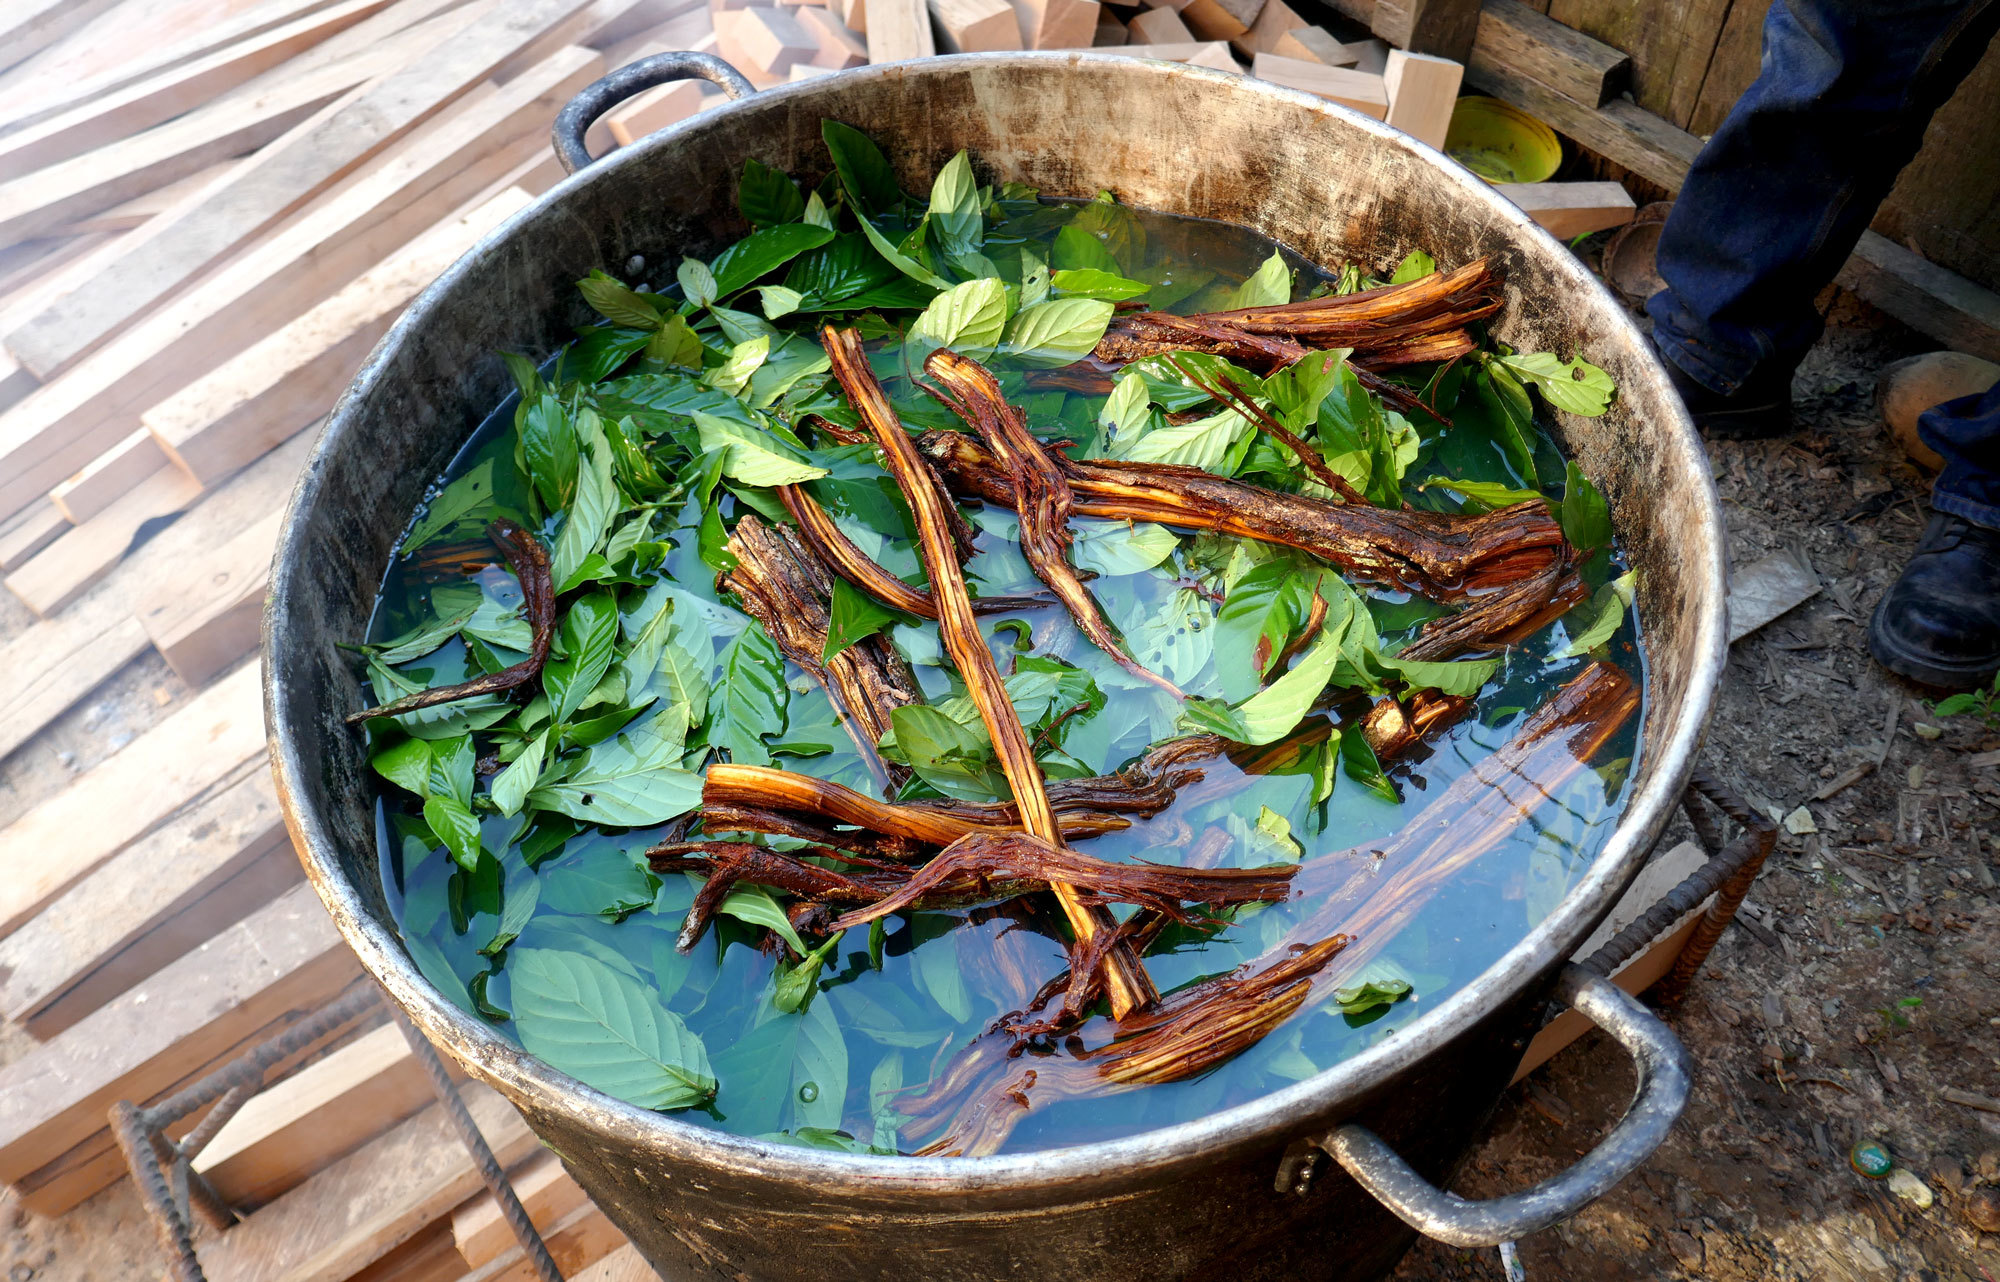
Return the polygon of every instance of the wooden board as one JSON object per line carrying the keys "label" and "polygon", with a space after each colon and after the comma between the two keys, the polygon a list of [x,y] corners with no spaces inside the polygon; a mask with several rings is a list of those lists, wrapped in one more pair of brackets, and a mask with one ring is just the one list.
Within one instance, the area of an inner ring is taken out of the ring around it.
{"label": "wooden board", "polygon": [[1629,91],[1638,106],[1678,126],[1688,121],[1733,0],[1660,0],[1656,3],[1636,5],[1616,0],[1550,0],[1547,17],[1630,55]]}
{"label": "wooden board", "polygon": [[1464,67],[1454,60],[1397,49],[1388,54],[1382,79],[1389,100],[1386,122],[1436,149],[1443,150]]}
{"label": "wooden board", "polygon": [[613,1252],[583,1271],[570,1276],[569,1282],[658,1282],[659,1276],[638,1252],[637,1248],[628,1244]]}
{"label": "wooden board", "polygon": [[143,254],[124,255],[105,272],[62,299],[5,340],[21,363],[44,378],[67,366],[187,282],[216,259],[460,97],[549,30],[586,8],[590,0],[514,0],[496,9],[468,8],[469,19],[455,31],[447,28],[427,48],[416,42],[394,41],[387,48],[404,55],[401,66],[356,90],[306,126],[260,151],[254,164],[243,166],[202,201],[179,211],[170,224],[152,237]]}
{"label": "wooden board", "polygon": [[275,511],[214,550],[176,569],[169,579],[151,588],[138,604],[137,616],[151,642],[179,678],[197,687],[256,647],[272,559],[284,512]]}
{"label": "wooden board", "polygon": [[322,417],[379,338],[413,298],[495,226],[532,201],[530,195],[510,187],[497,196],[432,228],[317,306],[144,412],[140,418],[152,444],[188,476],[210,486]]}
{"label": "wooden board", "polygon": [[871,63],[877,64],[935,55],[937,49],[925,0],[866,0],[866,18],[858,24],[852,17],[847,17],[848,24],[858,30],[865,30]]}
{"label": "wooden board", "polygon": [[1497,67],[1538,82],[1580,104],[1595,107],[1608,101],[1626,85],[1632,65],[1627,54],[1551,19],[1518,0],[1484,0],[1468,65]]}
{"label": "wooden board", "polygon": [[52,489],[49,496],[52,503],[71,524],[81,524],[107,509],[121,497],[170,462],[168,456],[148,432],[141,428],[128,435],[85,467]]}
{"label": "wooden board", "polygon": [[287,1011],[313,1008],[338,994],[361,970],[309,886],[301,884],[215,938],[206,947],[175,962],[60,1035],[0,1071],[0,1181],[26,1185],[30,1176],[106,1130],[106,1109],[118,1099],[150,1100]]}
{"label": "wooden board", "polygon": [[[553,1151],[540,1152],[509,1173],[509,1182],[536,1228],[546,1234],[553,1226],[590,1201],[570,1176]],[[455,1210],[451,1216],[452,1232],[458,1252],[468,1266],[477,1269],[519,1247],[494,1195],[485,1191]]]}
{"label": "wooden board", "polygon": [[[266,763],[255,759],[241,765],[229,780],[93,871],[0,944],[0,1013],[46,1040],[243,917],[300,879],[302,872],[285,839],[281,814]],[[260,874],[249,870],[272,854],[278,866]],[[260,898],[244,903],[239,880]]]}
{"label": "wooden board", "polygon": [[[628,1244],[628,1240],[595,1205],[585,1202],[544,1232],[544,1244],[561,1272],[566,1278]],[[538,1277],[521,1248],[517,1247],[467,1276],[463,1282],[538,1282]]]}
{"label": "wooden board", "polygon": [[244,161],[240,158],[220,162],[189,177],[180,179],[99,213],[67,224],[64,231],[78,235],[102,232],[124,232],[141,227],[158,215],[169,211],[191,196],[220,180],[229,170]]}
{"label": "wooden board", "polygon": [[1400,49],[1463,62],[1470,51],[1480,16],[1481,0],[1375,0],[1369,25],[1374,33]]}
{"label": "wooden board", "polygon": [[[285,82],[247,104],[213,104],[111,144],[29,172],[0,185],[0,244],[11,244],[43,234],[269,144],[396,59],[391,49]],[[22,363],[44,376],[59,364],[29,356]],[[23,352],[9,343],[18,358]]]}
{"label": "wooden board", "polygon": [[43,619],[54,615],[113,569],[144,530],[178,515],[199,498],[203,487],[171,464],[162,463],[152,474],[101,511],[60,537],[4,580],[6,588]]}
{"label": "wooden board", "polygon": [[120,0],[13,0],[0,15],[0,69],[14,65],[80,29]]}
{"label": "wooden board", "polygon": [[[586,49],[565,49],[504,86],[467,95],[443,115],[401,142],[296,218],[0,416],[0,514],[16,510],[136,427],[143,410],[301,313],[527,160],[545,155],[548,121],[576,90],[602,74],[602,57]],[[274,278],[288,281],[285,291],[267,288]]]}
{"label": "wooden board", "polygon": [[1252,74],[1272,82],[1319,95],[1378,119],[1386,117],[1388,106],[1387,95],[1383,77],[1347,68],[1332,67],[1261,52],[1254,60]]}
{"label": "wooden board", "polygon": [[944,52],[965,53],[1013,50],[1021,47],[1018,23],[1008,0],[928,0],[929,11],[934,21],[938,45]]}
{"label": "wooden board", "polygon": [[1473,88],[1516,105],[1613,162],[1671,190],[1677,190],[1702,141],[1627,100],[1614,97],[1601,107],[1586,106],[1513,68],[1476,58],[1467,67],[1466,80]]}
{"label": "wooden board", "polygon": [[1494,184],[1495,188],[1530,215],[1537,223],[1558,237],[1565,239],[1629,223],[1636,214],[1636,204],[1621,184],[1613,182],[1551,182],[1526,184]]}
{"label": "wooden board", "polygon": [[283,507],[312,442],[302,436],[280,448],[203,501],[194,511],[131,554],[100,583],[57,617],[23,630],[0,647],[0,670],[10,673],[9,681],[0,687],[0,759],[6,756],[148,647],[148,634],[131,612],[146,591]]}
{"label": "wooden board", "polygon": [[72,527],[59,510],[50,505],[34,505],[11,518],[4,531],[0,533],[0,571],[7,571],[18,567]]}
{"label": "wooden board", "polygon": [[161,72],[115,92],[91,99],[71,110],[0,137],[0,178],[9,179],[115,142],[208,103],[217,96],[278,65],[388,5],[392,0],[344,0],[184,65]]}
{"label": "wooden board", "polygon": [[12,932],[57,896],[133,841],[145,835],[205,791],[230,777],[238,766],[265,754],[260,670],[248,665],[216,684],[0,832],[0,847],[8,852],[8,875],[0,884],[0,938]]}
{"label": "wooden board", "polygon": [[1950,272],[1873,231],[1866,232],[1836,279],[1894,317],[1950,348],[2000,362],[2000,295]]}
{"label": "wooden board", "polygon": [[431,1084],[399,1025],[391,1021],[378,1027],[251,1098],[192,1162],[233,1206],[250,1209],[268,1203],[390,1128],[436,1102]]}
{"label": "wooden board", "polygon": [[1358,54],[1320,28],[1307,26],[1286,31],[1265,51],[1292,58],[1315,62],[1328,66],[1355,66],[1359,60]]}
{"label": "wooden board", "polygon": [[1170,8],[1163,7],[1144,10],[1127,23],[1132,45],[1156,45],[1196,43],[1196,37],[1177,12]]}
{"label": "wooden board", "polygon": [[[432,1105],[317,1174],[202,1248],[201,1260],[210,1282],[340,1282],[438,1220],[481,1188],[479,1175],[439,1106]],[[519,1162],[535,1148],[534,1137],[516,1112],[491,1089],[475,1083],[462,1088],[466,1105],[502,1166]]]}

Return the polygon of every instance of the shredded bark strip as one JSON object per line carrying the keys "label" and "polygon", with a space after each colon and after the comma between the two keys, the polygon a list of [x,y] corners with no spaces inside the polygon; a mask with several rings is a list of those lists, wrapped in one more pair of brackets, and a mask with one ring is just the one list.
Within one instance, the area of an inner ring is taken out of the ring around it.
{"label": "shredded bark strip", "polygon": [[[697,943],[723,901],[739,883],[747,882],[779,890],[816,903],[870,904],[893,892],[907,879],[874,871],[850,875],[802,862],[796,856],[741,842],[698,841],[662,843],[646,851],[650,866],[654,872],[689,871],[703,874],[707,879],[695,897],[676,942],[677,950],[686,954]],[[810,849],[804,853],[823,857],[834,855],[832,851]]]}
{"label": "shredded bark strip", "polygon": [[[1451,272],[1433,274],[1405,284],[1273,305],[1184,317],[1147,311],[1118,316],[1092,354],[1102,362],[1121,364],[1174,351],[1206,351],[1269,371],[1292,363],[1308,348],[1348,347],[1359,358],[1379,366],[1453,357],[1472,350],[1464,326],[1499,312],[1504,301],[1500,279],[1483,257]],[[1418,351],[1438,351],[1443,355],[1409,355]],[[1441,336],[1429,344],[1416,341]]]}
{"label": "shredded bark strip", "polygon": [[790,528],[769,526],[754,514],[742,515],[726,545],[738,564],[717,577],[717,587],[736,593],[748,613],[759,621],[784,655],[827,691],[843,725],[877,783],[887,790],[899,787],[908,778],[908,770],[882,761],[877,746],[895,708],[922,702],[916,682],[900,655],[880,636],[867,637],[822,661],[829,629],[832,580],[826,568]]}
{"label": "shredded bark strip", "polygon": [[1194,386],[1234,408],[1265,432],[1282,442],[1319,481],[1347,503],[1363,503],[1367,502],[1345,478],[1334,472],[1318,451],[1279,422],[1225,378],[1219,385],[1211,386],[1170,356],[1166,362]]}
{"label": "shredded bark strip", "polygon": [[1022,1054],[1020,1038],[1006,1028],[996,1029],[976,1039],[937,1074],[923,1092],[896,1104],[913,1134],[936,1134],[917,1154],[927,1156],[976,1156],[994,1153],[1030,1111],[1061,1101],[1194,1078],[1255,1044],[1295,1013],[1312,992],[1312,979],[1350,943],[1346,936],[1333,936],[1304,948],[1288,948],[1276,960],[1261,960],[1170,994],[1154,1010],[1118,1024],[1115,1038],[1098,1047],[1073,1052],[1066,1047],[1047,1054]]}
{"label": "shredded bark strip", "polygon": [[[1040,769],[974,616],[952,538],[954,507],[889,405],[866,360],[857,331],[828,328],[822,334],[835,377],[879,447],[885,469],[898,483],[911,506],[923,562],[938,606],[941,638],[988,730],[996,758],[1014,794],[1025,830],[1059,845],[1062,833],[1045,791]],[[1114,1013],[1121,1017],[1156,1000],[1157,994],[1135,952],[1123,945],[1110,953],[1104,964]],[[1081,944],[1115,925],[1107,911],[1084,904],[1070,887],[1058,882],[1052,886]]]}
{"label": "shredded bark strip", "polygon": [[1137,663],[1125,651],[1067,559],[1073,537],[1068,526],[1074,505],[1067,478],[1046,449],[1028,430],[1023,413],[1006,401],[990,371],[950,350],[938,350],[926,360],[925,371],[933,381],[925,389],[978,432],[1011,480],[1014,508],[1019,519],[1019,548],[1033,571],[1064,604],[1085,636],[1123,669],[1181,699],[1185,696],[1172,682]]}
{"label": "shredded bark strip", "polygon": [[547,660],[555,629],[555,595],[548,554],[535,535],[503,517],[488,526],[489,537],[501,549],[519,581],[522,594],[521,611],[531,627],[532,640],[528,657],[506,669],[452,685],[419,691],[385,704],[348,715],[345,719],[350,726],[373,718],[393,716],[471,697],[512,691],[538,678]]}
{"label": "shredded bark strip", "polygon": [[[1078,514],[1222,532],[1314,553],[1355,578],[1383,583],[1443,602],[1455,602],[1539,573],[1565,555],[1564,536],[1545,502],[1533,500],[1472,516],[1370,507],[1266,490],[1193,468],[1106,460],[1071,461],[1055,456],[1069,478]],[[1011,481],[992,453],[964,433],[931,430],[918,443],[956,492],[1005,507],[1014,501]]]}
{"label": "shredded bark strip", "polygon": [[1254,901],[1281,901],[1297,868],[1291,865],[1254,869],[1190,869],[1168,865],[1108,862],[1024,833],[981,834],[969,835],[942,851],[895,892],[832,923],[832,929],[847,929],[911,907],[936,903],[962,904],[1011,897],[1057,881],[1073,888],[1084,903],[1133,903],[1182,921],[1195,920],[1182,906],[1185,901],[1219,907]]}

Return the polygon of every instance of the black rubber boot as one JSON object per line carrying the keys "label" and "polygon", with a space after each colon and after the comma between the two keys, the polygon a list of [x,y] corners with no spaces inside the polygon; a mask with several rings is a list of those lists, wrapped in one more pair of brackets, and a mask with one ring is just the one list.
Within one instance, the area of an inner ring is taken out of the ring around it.
{"label": "black rubber boot", "polygon": [[1763,376],[1726,395],[1713,391],[1698,382],[1662,353],[1661,361],[1699,431],[1712,439],[1733,440],[1768,439],[1792,432],[1791,372],[1787,371],[1782,377]]}
{"label": "black rubber boot", "polygon": [[1984,685],[2000,667],[2000,533],[1949,514],[1934,513],[1913,557],[1881,599],[1868,628],[1870,653],[1888,670],[1923,684],[1954,691]]}

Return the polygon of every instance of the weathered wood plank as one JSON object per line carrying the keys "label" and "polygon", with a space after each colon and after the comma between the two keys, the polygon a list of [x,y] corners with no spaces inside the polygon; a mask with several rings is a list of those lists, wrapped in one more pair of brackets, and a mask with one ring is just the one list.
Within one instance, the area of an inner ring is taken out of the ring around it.
{"label": "weathered wood plank", "polygon": [[1401,49],[1463,62],[1471,49],[1480,16],[1480,0],[1376,0],[1369,22],[1373,33]]}
{"label": "weathered wood plank", "polygon": [[345,0],[247,40],[237,42],[190,63],[160,73],[0,138],[0,178],[10,179],[115,142],[212,101],[221,94],[313,47],[330,35],[387,6],[392,0]]}
{"label": "weathered wood plank", "polygon": [[401,66],[357,90],[314,123],[261,150],[253,164],[243,166],[198,204],[181,210],[170,225],[152,238],[143,255],[127,255],[7,338],[7,346],[25,366],[45,378],[73,362],[189,280],[216,259],[469,91],[551,28],[585,8],[590,0],[516,0],[495,9],[467,8],[472,19],[423,48],[414,41],[392,41],[389,49],[406,55]]}
{"label": "weathered wood plank", "polygon": [[7,589],[44,620],[60,611],[116,566],[143,529],[176,516],[198,500],[203,487],[171,464],[163,463],[150,475],[101,511],[67,532],[3,580]]}
{"label": "weathered wood plank", "polygon": [[277,510],[216,548],[192,558],[140,600],[137,616],[153,644],[178,677],[192,685],[201,685],[256,647],[274,550],[284,513]]}
{"label": "weathered wood plank", "polygon": [[[548,119],[576,90],[603,72],[600,55],[573,47],[561,51],[505,85],[472,92],[262,241],[239,254],[169,304],[155,311],[0,417],[0,514],[17,510],[137,427],[143,410],[298,315],[524,162],[545,153]],[[267,288],[275,278],[288,282],[284,291]]]}
{"label": "weathered wood plank", "polygon": [[1623,89],[1629,77],[1631,61],[1625,53],[1551,19],[1517,0],[1484,0],[1467,67],[1496,67],[1538,82],[1585,106],[1601,106]]}
{"label": "weathered wood plank", "polygon": [[0,759],[10,753],[147,648],[149,635],[131,610],[150,587],[279,509],[287,499],[311,442],[302,436],[264,458],[209,496],[192,512],[127,557],[105,579],[57,617],[25,629],[0,648],[0,670],[10,673],[9,681],[0,687]]}
{"label": "weathered wood plank", "polygon": [[0,849],[6,852],[7,877],[0,884],[0,938],[10,933],[94,869],[231,775],[242,764],[265,754],[260,671],[249,664],[194,699],[0,832]]}
{"label": "weathered wood plank", "polygon": [[1839,282],[1911,327],[1953,349],[2000,362],[2000,295],[1937,265],[1873,231],[1866,232],[1838,276]]}
{"label": "weathered wood plank", "polygon": [[[211,1282],[340,1282],[442,1217],[481,1188],[479,1175],[439,1106],[433,1105],[317,1174],[201,1249],[202,1264]],[[467,1107],[503,1166],[517,1163],[534,1149],[534,1137],[511,1106],[486,1086],[475,1084],[462,1088]]]}
{"label": "weathered wood plank", "polygon": [[99,514],[171,461],[157,443],[143,428],[133,432],[49,492],[51,502],[71,524],[78,525]]}
{"label": "weathered wood plank", "polygon": [[513,188],[425,232],[326,300],[143,413],[140,420],[159,451],[199,484],[211,485],[322,417],[376,342],[412,299],[497,224],[532,201],[527,192]]}
{"label": "weathered wood plank", "polygon": [[1495,188],[1530,215],[1537,223],[1558,237],[1565,239],[1629,223],[1636,215],[1636,204],[1621,184],[1613,182],[1562,182],[1522,184],[1494,184]]}
{"label": "weathered wood plank", "polygon": [[[254,758],[221,786],[103,864],[0,943],[0,1013],[45,1040],[259,906],[225,916],[231,906],[208,903],[209,897],[269,853],[291,864],[292,882],[302,875],[284,838],[282,817],[266,763]],[[172,927],[175,922],[201,930],[194,939]]]}
{"label": "weathered wood plank", "polygon": [[290,1010],[314,1008],[342,990],[361,971],[310,887],[302,884],[45,1044],[0,1071],[0,1180],[16,1183],[105,1131],[107,1107],[118,1099],[148,1100]]}
{"label": "weathered wood plank", "polygon": [[[543,1151],[509,1173],[509,1181],[536,1228],[546,1234],[552,1227],[590,1200],[568,1174],[555,1153]],[[452,1233],[459,1253],[468,1266],[477,1269],[519,1247],[491,1192],[478,1195],[452,1212]]]}
{"label": "weathered wood plank", "polygon": [[263,1206],[435,1101],[432,1087],[400,1027],[392,1022],[380,1026],[251,1098],[195,1159],[193,1168],[204,1174],[230,1204],[239,1208]]}
{"label": "weathered wood plank", "polygon": [[0,69],[14,66],[83,27],[114,5],[119,0],[14,0],[0,16]]}
{"label": "weathered wood plank", "polygon": [[876,64],[935,55],[937,49],[925,0],[868,0],[865,23],[870,62]]}

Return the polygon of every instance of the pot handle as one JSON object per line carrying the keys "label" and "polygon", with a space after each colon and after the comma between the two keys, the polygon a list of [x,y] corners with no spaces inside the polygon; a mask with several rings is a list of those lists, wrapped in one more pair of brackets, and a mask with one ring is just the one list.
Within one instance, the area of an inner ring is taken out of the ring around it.
{"label": "pot handle", "polygon": [[1664,1141],[1685,1106],[1690,1088],[1690,1060],[1685,1048],[1661,1020],[1609,980],[1572,963],[1562,971],[1555,994],[1595,1022],[1634,1056],[1639,1080],[1631,1108],[1600,1144],[1566,1171],[1523,1192],[1483,1201],[1466,1200],[1433,1186],[1377,1136],[1359,1124],[1347,1123],[1314,1141],[1395,1215],[1427,1236],[1459,1247],[1485,1247],[1513,1241],[1572,1216],[1639,1167]]}
{"label": "pot handle", "polygon": [[653,87],[678,80],[700,78],[720,86],[732,101],[756,92],[745,77],[725,61],[711,54],[688,51],[658,53],[627,65],[590,84],[576,94],[557,115],[551,132],[554,150],[566,173],[573,174],[591,164],[596,159],[589,154],[585,141],[586,131],[600,116],[624,100]]}

